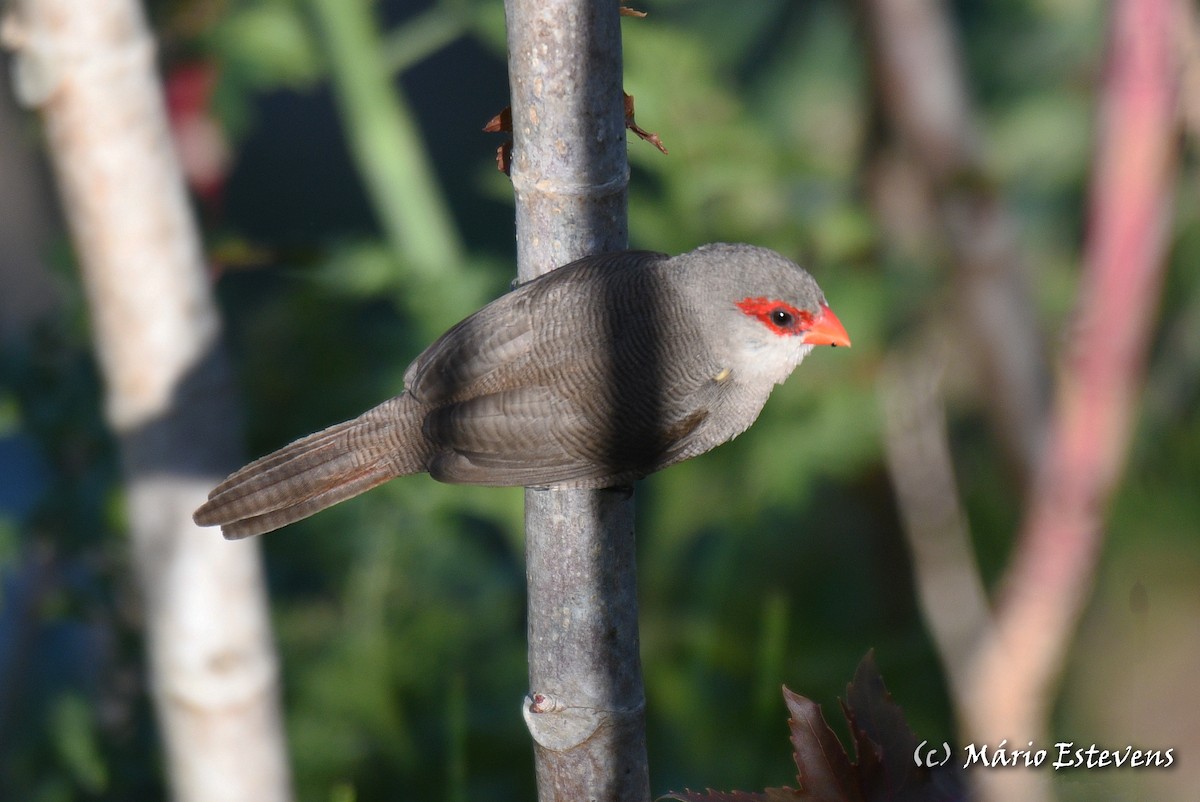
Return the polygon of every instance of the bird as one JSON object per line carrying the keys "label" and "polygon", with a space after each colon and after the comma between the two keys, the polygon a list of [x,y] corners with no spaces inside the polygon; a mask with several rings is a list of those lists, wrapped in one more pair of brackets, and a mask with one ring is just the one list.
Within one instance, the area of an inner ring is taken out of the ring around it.
{"label": "bird", "polygon": [[408,365],[401,393],[353,419],[312,434],[244,466],[215,487],[193,517],[198,526],[220,526],[225,539],[238,539],[273,531],[402,475],[424,472],[441,482],[479,485],[595,489],[627,486],[649,474],[701,454],[740,435],[757,419],[774,387],[784,381],[816,345],[850,346],[849,335],[810,273],[773,250],[745,244],[714,243],[674,257],[651,251],[624,251],[588,256],[521,284],[452,327]]}

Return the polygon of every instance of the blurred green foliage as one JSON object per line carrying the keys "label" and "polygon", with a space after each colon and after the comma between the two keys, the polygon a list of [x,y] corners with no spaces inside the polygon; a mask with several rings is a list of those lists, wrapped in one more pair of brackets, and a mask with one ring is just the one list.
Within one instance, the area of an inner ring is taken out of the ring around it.
{"label": "blurred green foliage", "polygon": [[[876,373],[884,353],[951,298],[946,248],[933,231],[904,244],[889,241],[868,208],[862,176],[874,121],[861,34],[852,5],[838,2],[655,0],[648,19],[623,21],[627,90],[636,97],[639,124],[662,135],[671,156],[631,140],[630,244],[675,253],[712,240],[752,241],[809,263],[855,342],[852,351],[819,351],[774,396],[756,426],[732,444],[645,481],[638,490],[641,609],[653,789],[763,787],[792,781],[780,684],[829,705],[870,646],[916,732],[936,743],[954,736],[941,670],[919,615],[883,459]],[[180,26],[194,2],[156,3],[157,24],[187,53],[220,65],[215,109],[239,152],[222,212],[208,217],[212,242],[248,241],[277,255],[266,269],[229,270],[218,285],[244,393],[250,456],[357,413],[400,390],[405,366],[434,335],[512,280],[511,190],[492,162],[498,140],[476,130],[506,104],[501,2],[378,3],[369,36],[375,50],[356,54],[394,69],[392,111],[420,125],[418,144],[380,156],[397,121],[353,106],[354,82],[378,80],[351,49],[331,56],[327,20],[339,7],[319,0],[225,0],[198,30]],[[533,761],[518,705],[526,690],[521,491],[452,487],[410,476],[264,540],[284,676],[288,732],[300,800],[531,800]],[[100,424],[100,389],[88,358],[83,310],[73,290],[61,316],[26,347],[5,350],[0,397],[2,429],[35,438],[50,475],[32,513],[0,512],[1,623],[11,637],[0,655],[0,784],[5,799],[41,800],[162,798],[163,788],[144,691],[112,447]],[[1158,643],[1153,627],[1129,613],[1129,588],[1140,581],[1162,621],[1183,618],[1200,570],[1198,359],[1200,290],[1195,164],[1188,164],[1144,411],[1127,479],[1110,519],[1108,551],[1072,665],[1055,730],[1172,746],[1169,714],[1149,725],[1134,704],[1115,733],[1098,703],[1122,685],[1128,647]],[[1073,299],[1103,26],[1102,5],[1064,0],[1019,0],[1001,4],[953,3],[983,136],[987,172],[1017,219],[1047,332],[1061,332]],[[990,582],[1003,567],[1022,499],[985,421],[979,388],[951,400],[952,447],[983,573]],[[452,239],[417,247],[403,209],[424,209],[449,222]],[[1138,676],[1151,687],[1200,654],[1190,641]],[[403,178],[369,190],[379,157]],[[383,126],[363,141],[358,125]],[[281,181],[311,180],[307,192]]]}

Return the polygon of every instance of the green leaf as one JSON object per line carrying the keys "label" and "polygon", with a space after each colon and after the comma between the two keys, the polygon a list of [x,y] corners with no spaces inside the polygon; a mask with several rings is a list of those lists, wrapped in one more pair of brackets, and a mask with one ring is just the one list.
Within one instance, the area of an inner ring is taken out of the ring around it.
{"label": "green leaf", "polygon": [[322,61],[319,50],[296,5],[291,2],[260,2],[241,6],[222,23],[215,41],[231,67],[245,83],[258,88],[274,88],[282,85],[295,88],[308,87],[320,76]]}
{"label": "green leaf", "polygon": [[95,794],[104,791],[108,783],[107,769],[98,745],[91,709],[86,700],[75,694],[69,694],[60,698],[53,708],[51,727],[55,747],[61,760],[76,782],[87,792]]}

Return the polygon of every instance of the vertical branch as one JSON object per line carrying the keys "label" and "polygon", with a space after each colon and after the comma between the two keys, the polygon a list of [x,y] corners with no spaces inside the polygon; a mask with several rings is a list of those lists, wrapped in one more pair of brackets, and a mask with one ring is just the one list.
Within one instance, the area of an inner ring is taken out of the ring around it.
{"label": "vertical branch", "polygon": [[259,553],[254,542],[232,544],[194,527],[190,513],[239,456],[231,380],[219,347],[219,321],[206,278],[200,245],[171,143],[161,93],[154,70],[154,45],[135,0],[20,0],[4,23],[4,41],[16,51],[19,94],[42,112],[48,146],[82,270],[99,363],[107,384],[107,416],[119,440],[127,491],[127,511],[136,566],[144,604],[152,682],[174,796],[180,800],[286,800],[292,796],[278,707],[277,664],[271,640]]}
{"label": "vertical branch", "polygon": [[912,355],[891,355],[880,378],[880,393],[885,419],[885,452],[912,559],[915,584],[922,612],[947,674],[956,709],[962,709],[969,702],[968,673],[974,652],[991,619],[987,596],[974,555],[954,473],[941,390],[945,345],[923,347]]}
{"label": "vertical branch", "polygon": [[[526,497],[530,696],[526,698],[525,717],[534,740],[539,800],[634,802],[649,799],[644,726],[644,701],[638,643],[632,497],[617,491],[527,490]],[[519,277],[523,282],[582,256],[627,247],[626,190],[628,179],[623,114],[619,13],[617,0],[505,0],[514,145],[511,173],[515,195]]]}
{"label": "vertical branch", "polygon": [[628,178],[621,69],[622,65],[618,5],[616,0],[536,2],[508,0],[506,7],[514,147],[511,174],[515,194],[519,276],[523,282],[582,256],[627,248],[626,193]]}
{"label": "vertical branch", "polygon": [[[1102,543],[1105,510],[1125,460],[1149,338],[1163,274],[1176,159],[1177,109],[1179,72],[1174,37],[1182,20],[1176,0],[1121,0],[1114,5],[1101,105],[1078,309],[1062,365],[1049,436],[1011,566],[1003,580],[995,630],[978,657],[973,677],[974,703],[967,711],[968,736],[982,740],[1008,737],[1020,742],[1042,734],[1070,639],[1089,592]],[[1034,798],[1005,784],[1029,773],[985,772],[983,789],[990,798]]]}
{"label": "vertical branch", "polygon": [[1029,479],[1044,439],[1049,379],[1031,292],[1021,260],[1016,226],[983,176],[982,159],[954,36],[940,0],[863,0],[869,37],[875,88],[884,117],[923,171],[933,190],[939,220],[955,259],[962,316],[988,380],[987,403],[1004,447],[1021,480]]}

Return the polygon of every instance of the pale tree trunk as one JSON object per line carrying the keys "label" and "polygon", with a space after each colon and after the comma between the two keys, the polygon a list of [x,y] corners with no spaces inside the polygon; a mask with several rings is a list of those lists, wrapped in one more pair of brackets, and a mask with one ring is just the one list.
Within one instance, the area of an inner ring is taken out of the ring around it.
{"label": "pale tree trunk", "polygon": [[193,525],[190,513],[205,499],[207,490],[238,462],[236,417],[227,369],[219,348],[219,321],[206,277],[200,244],[171,144],[155,64],[155,47],[135,0],[19,0],[3,25],[5,42],[17,52],[15,71],[21,100],[41,110],[49,150],[82,272],[99,362],[107,388],[107,417],[119,440],[127,492],[127,515],[143,604],[152,682],[174,799],[210,802],[269,802],[292,798],[279,712],[277,662],[272,644],[257,541],[230,543]]}
{"label": "pale tree trunk", "polygon": [[[539,800],[637,802],[650,799],[644,727],[644,701],[639,654],[632,496],[620,491],[527,490],[526,495],[526,549],[529,590],[528,614],[530,693],[523,710],[534,741]],[[588,254],[624,249],[627,245],[626,190],[628,179],[624,125],[619,8],[617,0],[506,0],[513,134],[512,181],[516,198],[519,278],[524,281]]]}

